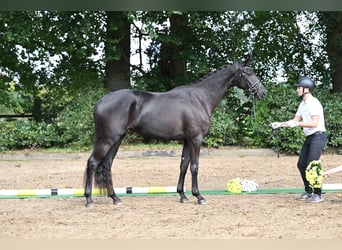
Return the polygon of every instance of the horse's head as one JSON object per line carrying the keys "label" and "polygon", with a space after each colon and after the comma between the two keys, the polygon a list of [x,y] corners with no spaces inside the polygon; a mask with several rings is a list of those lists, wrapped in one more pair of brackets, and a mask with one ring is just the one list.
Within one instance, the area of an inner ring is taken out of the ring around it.
{"label": "horse's head", "polygon": [[238,64],[238,68],[233,81],[233,84],[238,87],[247,91],[255,97],[259,99],[261,99],[265,98],[266,94],[266,90],[252,68],[248,66],[249,60],[246,61]]}

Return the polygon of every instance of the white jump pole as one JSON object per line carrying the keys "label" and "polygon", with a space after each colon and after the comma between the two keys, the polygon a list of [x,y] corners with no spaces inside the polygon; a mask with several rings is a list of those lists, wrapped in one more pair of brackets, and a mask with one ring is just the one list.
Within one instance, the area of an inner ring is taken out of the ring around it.
{"label": "white jump pole", "polygon": [[[31,189],[9,190],[0,190],[0,198],[4,198],[9,197],[7,198],[16,197],[20,198],[31,197],[37,197],[70,196],[84,196],[84,189],[75,189],[71,188],[59,189],[52,188],[54,189]],[[173,193],[177,193],[177,186],[151,186],[149,187],[130,187],[114,188],[115,194],[156,194]],[[106,194],[106,190],[101,191],[101,190],[97,188],[93,188],[92,193],[93,195],[97,195]]]}
{"label": "white jump pole", "polygon": [[322,188],[324,190],[338,190],[342,189],[342,185],[341,183],[335,184],[331,184],[325,183],[327,184],[323,183]]}

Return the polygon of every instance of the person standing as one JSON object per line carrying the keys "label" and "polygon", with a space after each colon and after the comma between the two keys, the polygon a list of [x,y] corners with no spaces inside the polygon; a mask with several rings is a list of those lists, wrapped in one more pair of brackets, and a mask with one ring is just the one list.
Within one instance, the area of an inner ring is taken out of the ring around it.
{"label": "person standing", "polygon": [[299,105],[294,118],[286,122],[281,123],[281,127],[295,127],[297,126],[302,127],[306,137],[301,149],[297,165],[304,184],[304,192],[296,199],[314,203],[323,201],[322,192],[321,188],[311,188],[306,178],[305,173],[307,167],[311,161],[319,160],[324,148],[326,144],[326,132],[323,108],[319,100],[312,95],[315,85],[312,79],[308,77],[300,77],[296,83],[297,93],[302,100]]}

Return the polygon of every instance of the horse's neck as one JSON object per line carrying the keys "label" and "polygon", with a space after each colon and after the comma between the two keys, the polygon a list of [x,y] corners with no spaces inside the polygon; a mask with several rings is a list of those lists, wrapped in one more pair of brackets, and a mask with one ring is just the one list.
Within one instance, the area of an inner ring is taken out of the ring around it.
{"label": "horse's neck", "polygon": [[[221,101],[226,94],[229,88],[232,87],[232,82],[233,78],[238,66],[234,64],[235,65],[227,66],[230,68],[226,68],[214,73],[210,76],[203,80],[202,84],[201,82],[202,87],[206,93],[205,94],[206,98],[207,98],[206,102],[210,105],[211,113],[215,108]],[[222,71],[230,71],[229,73]]]}

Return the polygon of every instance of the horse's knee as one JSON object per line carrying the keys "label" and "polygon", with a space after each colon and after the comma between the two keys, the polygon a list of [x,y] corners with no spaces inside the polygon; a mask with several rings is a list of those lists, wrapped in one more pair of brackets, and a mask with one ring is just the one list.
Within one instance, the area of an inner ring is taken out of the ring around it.
{"label": "horse's knee", "polygon": [[198,165],[196,164],[191,164],[190,169],[192,176],[197,176],[198,174]]}

